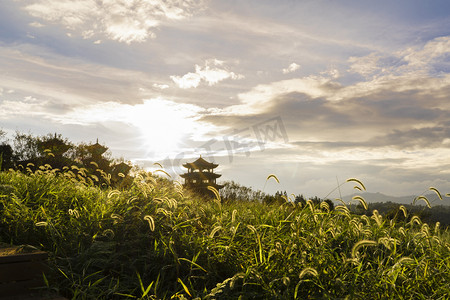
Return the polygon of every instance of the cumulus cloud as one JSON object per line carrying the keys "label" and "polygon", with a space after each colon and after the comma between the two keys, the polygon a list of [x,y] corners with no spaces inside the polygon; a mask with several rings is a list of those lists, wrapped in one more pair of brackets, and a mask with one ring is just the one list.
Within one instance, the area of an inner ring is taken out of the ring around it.
{"label": "cumulus cloud", "polygon": [[228,70],[228,67],[224,64],[226,62],[215,59],[206,60],[204,66],[195,65],[195,73],[190,72],[182,76],[169,76],[180,88],[186,89],[191,88],[195,88],[199,86],[201,82],[205,82],[210,86],[217,84],[217,83],[226,79],[231,79],[236,80],[245,78],[244,76],[233,72]]}
{"label": "cumulus cloud", "polygon": [[380,67],[378,66],[378,62],[380,58],[379,54],[373,53],[372,53],[368,55],[363,57],[350,57],[348,61],[350,63],[351,63],[349,70],[350,72],[359,74],[365,77],[367,77],[374,74],[379,71]]}
{"label": "cumulus cloud", "polygon": [[330,101],[323,97],[314,98],[304,93],[294,92],[280,94],[276,99],[271,99],[269,109],[265,109],[268,105],[263,103],[257,114],[244,114],[245,105],[235,109],[235,114],[225,114],[221,111],[214,115],[210,115],[206,118],[215,123],[231,126],[251,122],[256,123],[275,116],[281,116],[285,125],[290,140],[300,142],[295,144],[299,149],[310,148],[320,152],[348,150],[357,153],[361,151],[373,154],[375,149],[395,149],[392,151],[416,151],[421,149],[440,148],[448,148],[446,140],[450,133],[450,123],[448,119],[450,108],[437,107],[436,103],[444,102],[438,97],[428,96],[425,102],[421,95],[417,93],[388,92],[383,91],[366,97],[347,99],[343,101]]}
{"label": "cumulus cloud", "polygon": [[332,69],[320,74],[257,85],[247,92],[239,94],[238,98],[242,103],[225,108],[221,113],[225,114],[248,115],[262,113],[270,110],[280,96],[292,93],[302,93],[313,99],[322,98],[333,102],[346,101],[350,99],[361,98],[382,93],[400,93],[413,92],[422,95],[446,96],[445,90],[450,88],[450,74],[438,71],[446,61],[450,53],[450,37],[440,37],[429,42],[420,48],[411,48],[397,53],[393,56],[385,56],[381,53],[373,53],[363,57],[352,57],[348,60],[351,64],[348,71],[352,73],[358,73],[364,76],[363,80],[344,85],[339,82],[341,75],[338,70]]}
{"label": "cumulus cloud", "polygon": [[427,71],[432,71],[436,66],[432,63],[437,60],[441,63],[449,64],[450,44],[450,36],[436,38],[426,43],[422,49],[413,48],[409,48],[399,53],[407,64],[407,67],[412,70],[424,69]]}
{"label": "cumulus cloud", "polygon": [[0,118],[5,121],[22,116],[32,117],[37,116],[45,116],[48,112],[51,106],[50,101],[39,101],[36,97],[32,96],[26,96],[18,100],[8,99],[0,100]]}
{"label": "cumulus cloud", "polygon": [[358,57],[350,57],[348,60],[351,64],[348,72],[356,73],[368,77],[376,78],[389,76],[394,77],[418,77],[439,75],[441,69],[450,66],[449,56],[450,52],[450,36],[439,37],[429,41],[422,46],[411,47],[391,54],[373,52],[366,56]]}
{"label": "cumulus cloud", "polygon": [[[427,173],[427,167],[440,174],[447,174],[448,165],[442,165],[442,157],[449,156],[450,114],[450,105],[447,100],[450,95],[450,74],[441,68],[448,63],[449,53],[448,43],[449,37],[435,39],[423,45],[394,53],[375,52],[361,57],[349,58],[349,69],[340,72],[330,71],[304,77],[272,82],[258,85],[237,96],[241,103],[213,111],[204,118],[210,122],[230,126],[252,127],[251,125],[276,116],[281,116],[292,147],[286,150],[286,161],[318,169],[323,166],[329,170],[330,166],[344,166],[344,168],[336,168],[336,174],[342,175],[343,169],[352,171],[347,175],[370,179],[376,178],[368,170],[373,167],[372,172],[386,178],[406,177],[418,171]],[[350,73],[358,73],[360,77],[343,78]],[[277,162],[282,161],[280,150],[277,150]],[[419,177],[404,179],[418,182]],[[362,169],[370,173],[360,173]],[[438,178],[434,174],[429,178]]]}
{"label": "cumulus cloud", "polygon": [[181,88],[185,89],[192,88],[196,88],[200,83],[201,79],[202,79],[200,75],[195,73],[188,73],[181,77],[179,76],[170,76],[171,79]]}
{"label": "cumulus cloud", "polygon": [[[197,10],[201,9],[203,1],[185,0],[178,1],[174,0],[165,1],[159,0],[104,0],[100,1],[90,0],[62,0],[58,1],[46,0],[34,0],[32,4],[25,6],[25,10],[34,17],[40,18],[51,23],[61,24],[68,30],[81,31],[84,38],[90,38],[98,35],[105,36],[110,39],[125,43],[138,42],[142,42],[155,36],[154,30],[163,22],[167,20],[179,20],[190,16]],[[34,22],[32,26],[38,27],[44,24]]]}
{"label": "cumulus cloud", "polygon": [[283,68],[282,70],[283,74],[286,74],[294,72],[300,68],[300,64],[299,66],[297,63],[291,63],[287,68]]}
{"label": "cumulus cloud", "polygon": [[314,75],[305,77],[279,81],[268,84],[262,84],[255,87],[249,91],[238,95],[241,104],[230,106],[226,108],[222,111],[223,114],[252,115],[266,112],[270,110],[279,96],[296,92],[305,94],[313,98],[325,97],[326,96],[332,94],[341,88],[340,85],[332,80],[333,78],[329,76],[317,76]]}

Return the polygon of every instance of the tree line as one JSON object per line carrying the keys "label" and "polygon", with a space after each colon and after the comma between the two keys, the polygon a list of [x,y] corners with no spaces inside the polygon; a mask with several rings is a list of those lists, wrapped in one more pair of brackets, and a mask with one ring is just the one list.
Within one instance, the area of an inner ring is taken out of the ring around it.
{"label": "tree line", "polygon": [[234,181],[227,181],[222,184],[224,185],[220,192],[221,199],[226,202],[235,201],[253,201],[262,202],[266,204],[282,204],[287,202],[291,202],[299,204],[303,207],[307,204],[307,200],[310,200],[314,206],[320,206],[320,204],[324,202],[327,203],[329,210],[334,210],[334,203],[329,199],[322,199],[316,196],[311,198],[305,198],[302,194],[294,195],[288,195],[286,191],[278,191],[273,195],[268,194],[261,191],[256,189],[256,191],[249,187],[245,186],[239,184]]}
{"label": "tree line", "polygon": [[[367,210],[363,208],[361,204],[354,206],[350,206],[350,211],[355,214],[363,215],[364,214],[369,216],[372,215],[373,210],[377,210],[386,220],[391,220],[397,223],[406,223],[410,222],[413,216],[418,216],[422,222],[434,225],[439,222],[442,228],[446,228],[450,227],[450,206],[440,205],[429,207],[423,205],[401,204],[388,201],[389,202],[381,202],[369,203]],[[402,211],[401,206],[405,208],[407,212],[406,217],[404,212]]]}
{"label": "tree line", "polygon": [[18,132],[17,131],[11,141],[5,138],[5,132],[0,130],[0,171],[12,169],[30,173],[39,170],[52,170],[56,172],[67,173],[73,174],[73,177],[81,180],[88,181],[95,185],[102,186],[112,186],[119,187],[125,185],[130,182],[129,173],[132,166],[122,160],[113,159],[107,147],[98,143],[84,143],[74,144],[60,134],[57,133],[40,136]]}
{"label": "tree line", "polygon": [[[104,186],[124,187],[133,181],[129,173],[133,166],[121,160],[113,159],[107,147],[96,142],[90,144],[84,143],[74,144],[60,134],[56,133],[39,136],[17,132],[11,140],[7,140],[5,132],[0,129],[0,171],[12,169],[32,173],[39,169],[51,169],[62,173],[71,172],[76,179],[86,180],[95,185]],[[287,195],[286,191],[278,191],[272,195],[241,185],[233,181],[227,181],[219,192],[223,201],[256,201],[268,204],[281,204],[291,201],[303,206],[307,204],[307,199],[302,195]],[[310,199],[315,206],[323,202],[327,203],[330,210],[335,209],[332,200],[314,197]]]}

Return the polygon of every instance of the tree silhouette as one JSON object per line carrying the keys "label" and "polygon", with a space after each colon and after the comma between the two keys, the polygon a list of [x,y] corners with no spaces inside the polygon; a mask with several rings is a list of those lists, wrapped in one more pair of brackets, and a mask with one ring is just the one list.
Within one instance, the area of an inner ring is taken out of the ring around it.
{"label": "tree silhouette", "polygon": [[15,167],[14,160],[13,151],[12,147],[8,144],[1,144],[0,147],[0,170],[7,170]]}
{"label": "tree silhouette", "polygon": [[60,170],[65,166],[70,165],[72,161],[67,151],[73,148],[73,144],[61,135],[56,133],[38,137],[28,134],[16,132],[14,139],[14,153],[17,161],[16,165],[22,169],[29,168],[32,170],[36,170],[40,166],[45,166]]}
{"label": "tree silhouette", "polygon": [[[5,144],[0,145],[0,149],[2,165],[1,169],[16,168],[22,171],[33,172],[42,167],[58,171],[62,173],[70,172],[78,179],[95,185],[120,187],[125,185],[131,183],[131,179],[127,176],[132,166],[122,161],[114,162],[106,146],[98,144],[98,139],[95,144],[90,144],[82,143],[75,145],[61,135],[56,133],[43,136],[37,136],[16,132],[13,141],[13,148],[9,145]],[[0,131],[0,138],[2,135]]]}

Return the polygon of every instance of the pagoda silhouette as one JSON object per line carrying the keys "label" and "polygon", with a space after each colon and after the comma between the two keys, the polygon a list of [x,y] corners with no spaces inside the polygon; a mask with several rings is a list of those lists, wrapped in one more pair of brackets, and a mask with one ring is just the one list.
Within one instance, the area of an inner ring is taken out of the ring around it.
{"label": "pagoda silhouette", "polygon": [[[93,168],[93,170],[99,169],[101,170],[108,171],[109,169],[110,163],[103,155],[108,149],[107,147],[100,144],[99,145],[98,138],[95,144],[87,145],[86,148],[88,155],[82,159],[83,162],[85,166],[89,166],[89,168]],[[96,166],[91,165],[92,161]]]}
{"label": "pagoda silhouette", "polygon": [[189,170],[180,176],[185,179],[184,187],[194,191],[201,194],[206,195],[213,197],[214,193],[207,188],[210,186],[214,187],[219,191],[223,186],[216,183],[216,179],[222,175],[220,174],[214,173],[214,169],[218,167],[218,164],[211,163],[207,161],[200,156],[197,160],[191,163],[186,163],[182,165]]}

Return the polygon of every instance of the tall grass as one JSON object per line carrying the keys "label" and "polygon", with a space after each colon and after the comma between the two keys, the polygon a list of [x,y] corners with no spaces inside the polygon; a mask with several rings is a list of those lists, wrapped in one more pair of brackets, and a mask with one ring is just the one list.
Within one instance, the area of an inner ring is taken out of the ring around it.
{"label": "tall grass", "polygon": [[[450,233],[435,227],[431,228],[417,217],[404,222],[389,222],[376,212],[370,217],[351,214],[346,205],[340,205],[332,212],[324,206],[315,206],[310,200],[303,208],[288,201],[281,205],[268,205],[257,202],[225,202],[206,200],[181,189],[180,185],[148,173],[138,174],[129,188],[123,190],[101,189],[85,181],[57,175],[49,169],[27,175],[12,171],[0,173],[0,242],[33,245],[49,252],[51,272],[47,274],[48,288],[72,299],[113,299],[134,298],[153,299],[188,298],[215,299],[299,299],[348,298],[447,299],[450,288]],[[351,179],[362,187],[362,182]],[[365,200],[356,198],[361,204]]]}

